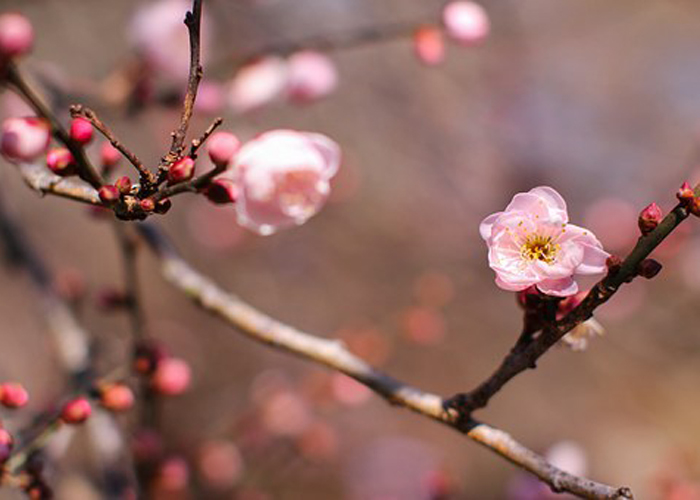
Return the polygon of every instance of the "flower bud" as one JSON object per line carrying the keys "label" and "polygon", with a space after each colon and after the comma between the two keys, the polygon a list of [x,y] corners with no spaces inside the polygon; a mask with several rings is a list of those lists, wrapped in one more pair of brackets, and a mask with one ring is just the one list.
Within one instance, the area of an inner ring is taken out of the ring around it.
{"label": "flower bud", "polygon": [[445,44],[443,35],[441,30],[436,27],[430,26],[424,26],[417,29],[413,35],[413,46],[414,52],[419,61],[429,66],[434,66],[443,62],[445,58]]}
{"label": "flower bud", "polygon": [[639,229],[644,236],[655,229],[663,218],[663,213],[660,207],[654,202],[653,202],[642,210],[639,215],[638,222]]}
{"label": "flower bud", "polygon": [[29,396],[25,388],[21,385],[17,383],[4,383],[0,385],[0,403],[7,408],[19,408],[25,406],[29,400]]}
{"label": "flower bud", "polygon": [[47,154],[46,163],[48,168],[55,174],[61,176],[68,176],[75,175],[77,171],[77,166],[74,157],[67,148],[57,148],[52,150]]}
{"label": "flower bud", "polygon": [[195,168],[194,160],[190,157],[184,157],[172,165],[170,167],[167,173],[168,184],[172,185],[175,184],[190,180],[193,177]]}
{"label": "flower bud", "polygon": [[30,51],[33,45],[34,35],[32,26],[28,19],[22,15],[14,13],[7,13],[0,16],[0,59],[8,59],[24,55]]}
{"label": "flower bud", "polygon": [[32,162],[46,151],[49,145],[51,136],[51,131],[48,122],[42,119],[31,117],[24,118],[9,118],[3,121],[0,140],[0,153],[8,160],[14,162]]}
{"label": "flower bud", "polygon": [[100,200],[106,205],[111,205],[117,202],[120,198],[120,193],[117,187],[113,185],[104,185],[99,188],[98,193]]}
{"label": "flower bud", "polygon": [[172,205],[172,203],[170,199],[166,198],[161,200],[157,202],[154,210],[156,214],[161,214],[161,215],[166,213],[171,209]]}
{"label": "flower bud", "polygon": [[79,424],[85,422],[90,417],[92,410],[90,403],[85,397],[78,397],[66,403],[62,409],[60,419],[67,424]]}
{"label": "flower bud", "polygon": [[6,462],[10,456],[14,445],[14,440],[11,434],[4,428],[0,428],[0,463]]}
{"label": "flower bud", "polygon": [[87,120],[81,117],[77,117],[72,120],[70,127],[70,136],[72,140],[83,146],[87,144],[92,140],[93,134],[93,125]]}
{"label": "flower bud", "polygon": [[207,142],[207,150],[209,157],[213,163],[219,167],[225,167],[230,164],[234,156],[240,147],[241,143],[236,136],[228,132],[216,132],[211,136]]}
{"label": "flower bud", "polygon": [[676,195],[680,202],[687,203],[692,202],[695,197],[694,195],[694,191],[690,185],[686,180],[680,188]]}
{"label": "flower bud", "polygon": [[128,176],[123,176],[119,178],[114,182],[115,186],[122,195],[126,195],[130,194],[132,187],[132,182]]}
{"label": "flower bud", "polygon": [[700,217],[700,197],[697,197],[692,199],[688,206],[688,210],[694,215]]}
{"label": "flower bud", "polygon": [[225,204],[234,203],[238,196],[238,187],[234,182],[228,179],[213,179],[201,192],[206,196],[208,200],[215,204]]}
{"label": "flower bud", "polygon": [[100,148],[100,159],[102,167],[107,170],[111,169],[116,166],[121,158],[121,154],[111,143],[107,142],[103,142]]}
{"label": "flower bud", "polygon": [[638,268],[638,275],[648,279],[655,277],[661,270],[663,266],[657,261],[653,259],[644,259],[640,264]]}
{"label": "flower bud", "polygon": [[448,35],[453,39],[462,45],[469,46],[477,44],[481,42],[487,37],[490,30],[490,21],[485,11],[481,5],[471,1],[452,1],[445,6],[443,10],[443,23]]}
{"label": "flower bud", "polygon": [[151,386],[154,391],[163,395],[170,396],[180,395],[189,387],[191,379],[191,372],[189,366],[184,360],[177,358],[165,358],[158,363],[151,377]]}
{"label": "flower bud", "polygon": [[155,201],[151,198],[146,198],[139,201],[139,205],[141,209],[145,212],[153,212],[155,209],[156,205]]}
{"label": "flower bud", "polygon": [[100,403],[105,409],[116,412],[120,412],[128,410],[134,405],[134,394],[130,387],[122,383],[110,383],[100,387],[99,392]]}

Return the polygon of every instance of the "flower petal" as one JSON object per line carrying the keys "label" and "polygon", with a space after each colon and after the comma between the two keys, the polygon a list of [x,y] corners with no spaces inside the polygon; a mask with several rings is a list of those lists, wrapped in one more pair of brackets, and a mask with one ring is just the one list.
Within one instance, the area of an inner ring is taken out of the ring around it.
{"label": "flower petal", "polygon": [[492,230],[493,226],[497,221],[500,216],[504,212],[497,212],[486,217],[481,223],[479,227],[480,234],[482,238],[487,241],[489,240],[492,234]]}
{"label": "flower petal", "polygon": [[548,186],[541,186],[531,189],[529,193],[537,196],[544,201],[549,215],[550,221],[556,223],[568,223],[568,215],[566,203],[560,194],[552,188]]}
{"label": "flower petal", "polygon": [[544,294],[553,296],[562,297],[573,295],[578,292],[578,284],[570,277],[567,278],[546,280],[544,280],[536,284],[537,288]]}

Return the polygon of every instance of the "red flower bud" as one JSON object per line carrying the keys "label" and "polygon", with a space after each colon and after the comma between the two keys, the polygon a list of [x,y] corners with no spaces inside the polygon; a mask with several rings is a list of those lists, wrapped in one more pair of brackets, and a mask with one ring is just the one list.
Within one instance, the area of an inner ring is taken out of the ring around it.
{"label": "red flower bud", "polygon": [[694,191],[687,181],[682,184],[682,185],[676,195],[679,201],[686,203],[692,202],[694,198]]}
{"label": "red flower bud", "polygon": [[89,121],[81,117],[77,117],[72,120],[70,127],[70,136],[72,140],[79,144],[84,146],[92,140],[93,134],[93,126]]}
{"label": "red flower bud", "polygon": [[25,388],[21,385],[17,383],[4,383],[0,385],[0,403],[7,408],[19,408],[25,406],[29,400],[29,396]]}
{"label": "red flower bud", "polygon": [[121,194],[125,195],[130,194],[132,187],[132,182],[128,176],[122,176],[115,181],[114,184]]}
{"label": "red flower bud", "polygon": [[11,434],[4,428],[0,428],[0,463],[6,462],[10,456],[14,445],[14,440]]}
{"label": "red flower bud", "polygon": [[661,270],[663,266],[657,261],[653,259],[644,259],[640,264],[638,268],[638,275],[648,279],[655,277]]}
{"label": "red flower bud", "polygon": [[66,176],[75,175],[77,171],[77,166],[73,157],[73,156],[67,148],[57,148],[48,152],[46,160],[47,166],[54,174],[61,176]]}
{"label": "red flower bud", "polygon": [[85,422],[90,417],[92,410],[90,403],[85,397],[78,397],[66,403],[62,409],[60,419],[67,424],[79,424]]}
{"label": "red flower bud", "polygon": [[101,201],[106,205],[111,205],[117,202],[120,198],[120,193],[117,187],[113,185],[104,185],[98,189],[98,194]]}
{"label": "red flower bud", "polygon": [[238,196],[238,187],[234,182],[228,179],[214,179],[201,191],[207,198],[210,201],[215,204],[225,204],[234,203]]}
{"label": "red flower bud", "polygon": [[120,412],[128,410],[133,407],[134,399],[134,394],[130,387],[122,383],[110,383],[100,387],[100,403],[105,409],[116,412]]}
{"label": "red flower bud", "polygon": [[191,372],[189,366],[184,360],[176,358],[167,358],[160,361],[152,375],[151,382],[151,386],[154,391],[163,395],[172,396],[180,395],[189,387],[191,378]]}
{"label": "red flower bud", "polygon": [[151,212],[155,210],[156,204],[152,198],[144,198],[146,199],[140,200],[139,205],[141,209],[145,212]]}
{"label": "red flower bud", "polygon": [[195,167],[194,160],[190,157],[184,157],[172,165],[170,167],[167,174],[167,180],[170,185],[179,183],[190,180],[194,176]]}
{"label": "red flower bud", "polygon": [[642,234],[645,235],[649,233],[655,229],[663,218],[663,213],[660,207],[654,202],[653,202],[641,211],[638,220],[638,225]]}

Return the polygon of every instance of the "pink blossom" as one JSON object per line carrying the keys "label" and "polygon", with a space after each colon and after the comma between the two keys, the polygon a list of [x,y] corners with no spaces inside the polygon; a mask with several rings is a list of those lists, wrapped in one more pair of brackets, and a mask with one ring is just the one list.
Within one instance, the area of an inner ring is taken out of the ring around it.
{"label": "pink blossom", "polygon": [[21,14],[11,13],[0,14],[0,58],[10,58],[23,55],[30,51],[33,45],[34,39],[34,35],[32,26],[28,19]]}
{"label": "pink blossom", "polygon": [[322,98],[333,92],[338,83],[338,76],[336,68],[332,60],[324,54],[316,51],[304,50],[292,54],[287,61],[288,65],[287,92],[291,100],[297,102],[308,102]]}
{"label": "pink blossom", "polygon": [[50,126],[46,121],[38,118],[29,117],[27,118],[9,118],[3,121],[0,139],[0,151],[4,157],[11,161],[20,163],[33,161],[43,154],[48,148],[50,140]]}
{"label": "pink blossom", "polygon": [[248,112],[260,108],[281,96],[285,89],[288,80],[288,66],[285,60],[277,56],[267,56],[256,60],[240,68],[232,80],[228,96],[228,101],[233,110],[240,113]]}
{"label": "pink blossom", "polygon": [[490,22],[488,16],[483,8],[478,4],[471,1],[454,1],[447,4],[443,11],[443,22],[448,35],[453,39],[463,45],[473,45],[481,42],[487,37],[490,30]]}
{"label": "pink blossom", "polygon": [[233,168],[223,175],[229,175],[239,184],[240,192],[236,205],[238,220],[240,224],[263,235],[271,234],[280,228],[302,224],[319,211],[330,193],[330,180],[338,171],[340,159],[340,149],[336,143],[324,135],[290,130],[274,130],[263,134],[245,144],[235,158]]}
{"label": "pink blossom", "polygon": [[[184,23],[185,15],[192,7],[192,2],[187,0],[158,0],[144,5],[137,10],[129,26],[128,36],[133,46],[155,69],[174,80],[179,81],[185,80],[189,73],[189,35],[187,27]],[[202,59],[206,58],[211,35],[209,29],[209,21],[203,13],[200,39]]]}
{"label": "pink blossom", "polygon": [[432,26],[423,26],[415,31],[413,38],[413,45],[414,51],[418,59],[423,63],[430,66],[438,65],[444,61],[445,57],[445,44],[443,35],[441,30]]}
{"label": "pink blossom", "polygon": [[489,247],[489,265],[496,273],[496,284],[505,290],[520,291],[534,285],[545,294],[564,297],[575,294],[579,287],[572,277],[577,274],[598,274],[606,271],[606,260],[609,255],[598,240],[589,230],[568,223],[567,205],[560,194],[550,187],[536,187],[526,193],[517,194],[503,212],[493,214],[484,219],[480,226],[480,234]]}

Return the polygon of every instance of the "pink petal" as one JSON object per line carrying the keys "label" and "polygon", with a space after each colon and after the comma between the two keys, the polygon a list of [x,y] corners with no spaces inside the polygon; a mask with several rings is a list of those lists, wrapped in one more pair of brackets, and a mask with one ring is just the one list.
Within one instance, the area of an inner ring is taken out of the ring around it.
{"label": "pink petal", "polygon": [[596,274],[605,273],[607,270],[607,266],[606,262],[610,255],[598,246],[594,246],[583,244],[582,246],[584,250],[583,260],[576,270],[577,274]]}
{"label": "pink petal", "polygon": [[563,297],[573,295],[578,292],[578,286],[572,277],[567,278],[546,280],[542,281],[535,286],[543,293],[554,296]]}
{"label": "pink petal", "polygon": [[493,225],[504,212],[497,212],[486,217],[481,223],[479,227],[480,234],[482,238],[487,241],[491,238]]}
{"label": "pink petal", "polygon": [[568,218],[567,207],[565,201],[557,191],[548,186],[541,186],[531,189],[529,193],[537,196],[543,200],[546,206],[550,221],[556,223],[568,223]]}
{"label": "pink petal", "polygon": [[546,218],[548,215],[547,207],[542,198],[534,194],[527,192],[529,193],[519,193],[514,196],[512,200],[506,208],[505,212],[507,213],[517,211],[541,218]]}
{"label": "pink petal", "polygon": [[509,291],[521,291],[526,289],[532,286],[532,282],[526,284],[508,281],[509,280],[502,279],[500,275],[497,275],[495,282],[500,288]]}

